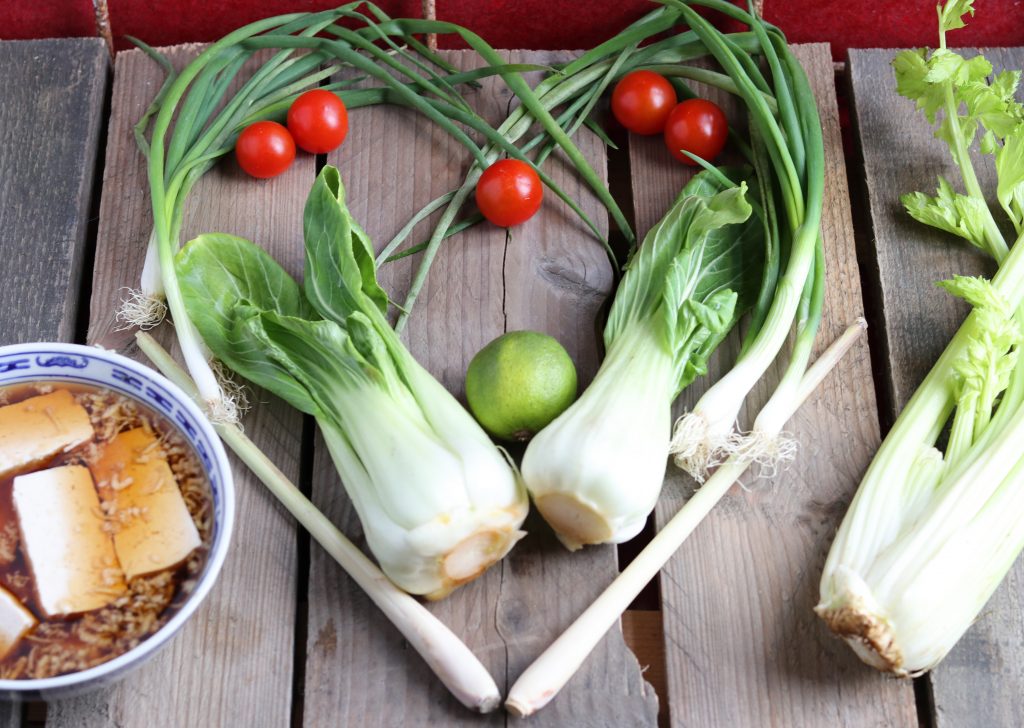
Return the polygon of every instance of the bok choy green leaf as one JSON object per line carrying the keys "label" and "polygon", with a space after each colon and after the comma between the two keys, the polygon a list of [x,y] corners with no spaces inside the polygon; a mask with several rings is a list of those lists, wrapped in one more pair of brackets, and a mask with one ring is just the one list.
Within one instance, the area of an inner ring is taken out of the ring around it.
{"label": "bok choy green leaf", "polygon": [[337,169],[326,166],[314,185],[305,210],[306,267],[305,292],[269,255],[247,240],[224,234],[203,234],[185,246],[175,261],[188,314],[210,350],[231,369],[316,418],[335,465],[359,515],[369,545],[386,575],[408,592],[439,599],[504,556],[519,538],[527,509],[525,493],[508,461],[456,400],[409,354],[383,315],[387,300],[374,275],[372,244],[345,207],[344,192]]}

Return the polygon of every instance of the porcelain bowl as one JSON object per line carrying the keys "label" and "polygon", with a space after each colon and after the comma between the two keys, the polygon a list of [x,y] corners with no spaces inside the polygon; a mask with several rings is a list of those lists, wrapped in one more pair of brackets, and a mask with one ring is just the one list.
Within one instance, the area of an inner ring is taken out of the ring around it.
{"label": "porcelain bowl", "polygon": [[39,381],[83,383],[113,390],[136,400],[165,416],[191,445],[201,460],[211,487],[214,519],[212,538],[206,563],[194,589],[167,623],[133,649],[103,664],[78,672],[42,679],[0,680],[0,699],[13,700],[55,699],[69,697],[110,685],[150,658],[173,637],[194,614],[214,585],[226,557],[234,523],[235,495],[230,465],[222,444],[209,421],[185,393],[157,372],[133,360],[104,349],[62,343],[35,343],[0,347],[0,386]]}

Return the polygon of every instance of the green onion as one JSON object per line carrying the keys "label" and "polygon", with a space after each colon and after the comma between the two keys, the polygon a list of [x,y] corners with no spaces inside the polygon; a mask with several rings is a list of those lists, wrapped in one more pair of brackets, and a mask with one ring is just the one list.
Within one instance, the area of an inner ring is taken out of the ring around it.
{"label": "green onion", "polygon": [[[704,0],[698,4],[726,12],[754,27],[763,51],[770,58],[779,54],[781,62],[771,64],[777,109],[785,121],[782,126],[763,96],[764,92],[751,76],[749,63],[739,61],[745,54],[737,44],[725,42],[724,37],[696,12],[678,0],[665,0],[671,7],[676,7],[735,83],[740,96],[750,112],[753,131],[765,151],[781,193],[785,223],[780,240],[788,262],[775,283],[770,306],[754,320],[760,322],[757,330],[751,329],[737,364],[705,393],[695,407],[677,422],[671,446],[677,464],[701,483],[711,468],[736,452],[770,466],[791,456],[793,445],[781,440],[772,421],[782,417],[787,399],[802,377],[822,313],[823,258],[818,254],[824,178],[824,157],[820,121],[806,76],[780,37],[778,44],[770,39],[777,32],[762,26],[762,20],[718,0]],[[779,389],[746,436],[733,431],[743,401],[780,352],[796,322],[798,341]],[[783,126],[793,127],[788,134]]]}

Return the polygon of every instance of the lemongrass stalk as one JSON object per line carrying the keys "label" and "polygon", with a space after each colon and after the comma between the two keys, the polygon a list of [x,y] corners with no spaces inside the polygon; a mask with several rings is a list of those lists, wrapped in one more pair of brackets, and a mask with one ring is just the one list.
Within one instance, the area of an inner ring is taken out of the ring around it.
{"label": "lemongrass stalk", "polygon": [[[607,632],[616,624],[622,614],[646,585],[654,578],[716,504],[749,467],[750,461],[734,455],[719,467],[713,474],[609,586],[520,676],[513,685],[505,702],[506,709],[512,714],[523,717],[533,714],[553,699],[575,673]],[[866,328],[866,321],[858,318],[819,358],[806,372],[789,403],[790,418],[852,346]]]}
{"label": "lemongrass stalk", "polygon": [[[442,682],[464,706],[481,713],[492,712],[500,703],[500,693],[488,671],[465,644],[419,602],[393,584],[269,459],[235,424],[213,423],[222,439],[321,546],[363,590],[408,641]],[[189,376],[154,338],[144,333],[137,333],[139,347],[163,374],[196,401],[203,404],[198,391]]]}

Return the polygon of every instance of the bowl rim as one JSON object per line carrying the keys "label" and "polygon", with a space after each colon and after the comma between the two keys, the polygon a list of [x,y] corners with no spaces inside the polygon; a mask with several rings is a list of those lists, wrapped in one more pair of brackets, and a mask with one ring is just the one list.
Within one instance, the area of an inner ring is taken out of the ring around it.
{"label": "bowl rim", "polygon": [[[38,353],[42,346],[49,352],[65,353],[97,358],[124,368],[165,390],[193,419],[212,446],[213,458],[223,475],[221,482],[224,520],[218,524],[220,531],[194,589],[170,620],[135,647],[109,661],[81,671],[47,678],[0,679],[0,693],[26,693],[70,689],[103,679],[139,664],[168,642],[194,613],[206,598],[216,582],[228,552],[234,528],[236,502],[232,468],[223,444],[210,421],[188,394],[154,369],[114,351],[96,346],[51,342],[35,342],[0,346],[0,357],[29,353]],[[172,425],[180,431],[180,426],[171,420]]]}

